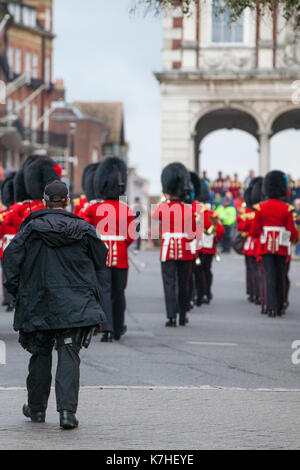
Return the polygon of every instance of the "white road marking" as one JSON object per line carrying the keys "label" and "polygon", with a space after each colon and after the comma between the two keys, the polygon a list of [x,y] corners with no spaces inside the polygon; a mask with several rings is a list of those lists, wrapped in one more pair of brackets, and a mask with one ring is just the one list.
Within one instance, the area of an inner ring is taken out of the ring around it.
{"label": "white road marking", "polygon": [[196,345],[211,346],[220,346],[231,347],[235,347],[239,345],[235,343],[211,342],[208,342],[194,341],[187,341],[186,344]]}
{"label": "white road marking", "polygon": [[[104,390],[118,390],[122,391],[130,390],[153,391],[168,390],[172,391],[183,390],[206,391],[228,391],[251,392],[291,392],[300,393],[300,389],[272,388],[251,388],[229,387],[223,387],[221,386],[217,387],[208,385],[196,386],[129,386],[123,385],[115,386],[83,386],[79,389],[82,391],[97,390],[101,391]],[[26,392],[26,387],[0,387],[0,392],[13,391],[21,391]],[[53,392],[55,387],[51,387]]]}

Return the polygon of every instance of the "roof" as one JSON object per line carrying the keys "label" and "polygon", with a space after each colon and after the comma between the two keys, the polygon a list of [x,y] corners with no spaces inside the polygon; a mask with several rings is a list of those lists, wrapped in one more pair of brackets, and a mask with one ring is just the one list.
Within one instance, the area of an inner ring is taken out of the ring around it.
{"label": "roof", "polygon": [[106,138],[106,143],[115,144],[119,144],[124,145],[125,143],[124,135],[123,114],[123,103],[119,102],[83,102],[77,101],[73,103],[83,114],[87,116],[104,122],[106,129],[107,127],[108,134]]}

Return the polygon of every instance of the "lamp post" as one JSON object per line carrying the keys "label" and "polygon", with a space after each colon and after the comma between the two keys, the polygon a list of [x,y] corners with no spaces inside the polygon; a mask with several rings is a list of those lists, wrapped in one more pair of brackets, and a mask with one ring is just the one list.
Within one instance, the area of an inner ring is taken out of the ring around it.
{"label": "lamp post", "polygon": [[75,135],[77,126],[76,123],[72,122],[71,124],[70,122],[70,154],[69,158],[70,182],[70,195],[72,208],[73,210],[73,206],[74,186],[74,167],[75,147]]}

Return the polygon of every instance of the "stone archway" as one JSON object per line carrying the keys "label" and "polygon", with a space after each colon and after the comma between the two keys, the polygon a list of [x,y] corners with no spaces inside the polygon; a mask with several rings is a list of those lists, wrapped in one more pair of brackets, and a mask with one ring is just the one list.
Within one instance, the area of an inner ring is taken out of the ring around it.
{"label": "stone archway", "polygon": [[196,124],[194,133],[195,143],[195,155],[194,153],[195,162],[194,166],[196,171],[199,172],[200,168],[201,142],[211,132],[222,129],[238,129],[246,132],[251,135],[260,143],[261,138],[259,128],[260,127],[258,122],[254,117],[254,116],[247,112],[238,108],[230,107],[225,107],[223,108],[215,109],[202,115]]}

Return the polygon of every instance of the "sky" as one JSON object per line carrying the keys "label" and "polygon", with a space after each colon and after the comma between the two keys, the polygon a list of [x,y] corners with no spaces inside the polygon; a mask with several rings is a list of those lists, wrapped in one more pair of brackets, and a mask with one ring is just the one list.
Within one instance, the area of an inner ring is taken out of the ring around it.
{"label": "sky", "polygon": [[[54,0],[54,30],[57,35],[54,48],[54,78],[64,78],[67,91],[66,101],[120,101],[124,103],[125,115],[126,137],[130,144],[129,162],[131,166],[135,166],[141,176],[150,180],[150,194],[160,194],[160,138],[161,116],[159,85],[152,72],[162,70],[162,25],[161,18],[152,14],[145,15],[142,11],[138,14],[131,14],[130,9],[133,0]],[[258,148],[256,140],[251,136],[239,130],[222,130],[209,134],[202,143],[201,168],[207,170],[209,176],[214,179],[218,170],[223,170],[227,174],[232,174],[237,171],[243,180],[251,168],[258,172]],[[300,177],[299,157],[300,131],[284,131],[271,140],[271,168],[280,168]]]}

